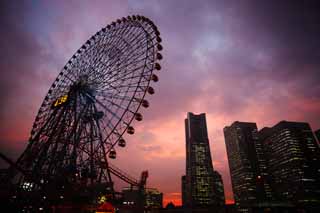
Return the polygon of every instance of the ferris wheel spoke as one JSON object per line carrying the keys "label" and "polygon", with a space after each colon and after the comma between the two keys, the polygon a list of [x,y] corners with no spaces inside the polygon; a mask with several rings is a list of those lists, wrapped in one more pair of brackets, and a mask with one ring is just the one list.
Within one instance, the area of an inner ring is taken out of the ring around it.
{"label": "ferris wheel spoke", "polygon": [[[111,40],[106,43],[115,44],[113,43],[117,44],[117,43],[121,38],[122,35],[125,30],[128,30],[126,29],[125,29],[121,31],[123,33],[118,36],[113,36]],[[118,47],[116,45],[112,45],[114,46],[110,49],[109,48],[109,52],[114,52],[114,49]],[[113,60],[112,56],[110,59],[109,57],[109,60]]]}
{"label": "ferris wheel spoke", "polygon": [[[127,50],[126,53],[127,51],[129,56],[130,54],[133,55],[132,57],[136,56],[132,54],[133,52],[134,50],[135,52],[134,48],[133,50],[129,52]],[[114,57],[118,56],[119,55],[115,55],[112,59],[111,57],[111,60],[115,58]],[[115,63],[111,64],[112,66],[117,62],[113,62]],[[109,68],[108,66],[107,68]]]}
{"label": "ferris wheel spoke", "polygon": [[[112,105],[117,107],[120,108],[125,111],[129,111],[130,113],[134,114],[136,113],[132,111],[128,108],[130,107],[126,108],[108,99],[104,97],[103,100],[104,100],[108,102]],[[123,100],[125,99],[121,99],[119,100]],[[133,99],[129,100],[132,101],[132,100]]]}
{"label": "ferris wheel spoke", "polygon": [[110,121],[106,123],[105,123],[104,120],[101,121],[104,126],[102,132],[105,132],[108,127],[109,131],[110,129],[109,134],[106,134],[106,137],[103,139],[102,144],[108,145],[112,145],[112,141],[110,140],[110,136],[112,135],[111,133],[113,133],[119,137],[121,136],[121,135],[116,128],[116,125],[112,125]]}
{"label": "ferris wheel spoke", "polygon": [[[122,32],[124,33],[116,35],[114,38],[117,39],[115,43],[120,42],[118,41],[125,39],[123,38],[127,38],[130,33],[130,35],[134,35],[135,36],[131,36],[131,43],[138,38],[142,36],[144,35],[142,35],[138,33],[139,34],[134,34],[132,30],[135,28],[132,27],[130,27],[125,29],[128,29]],[[119,45],[118,46],[119,48],[123,48],[123,46]]]}
{"label": "ferris wheel spoke", "polygon": [[118,115],[107,107],[99,100],[95,98],[93,98],[95,101],[97,103],[108,112],[113,115],[113,116],[119,120],[121,120],[121,116],[120,118],[119,115]]}
{"label": "ferris wheel spoke", "polygon": [[[141,66],[133,68],[133,69],[127,71],[129,72],[124,72],[119,74],[119,73],[116,74],[111,76],[105,80],[106,81],[102,83],[113,83],[113,81],[110,82],[110,80],[116,77],[117,77],[116,80],[118,80],[129,75],[129,74],[133,74],[135,71],[140,70],[140,69],[145,67],[145,65],[141,65]],[[152,70],[148,70],[151,71],[152,73]]]}
{"label": "ferris wheel spoke", "polygon": [[95,95],[100,96],[105,99],[114,99],[125,100],[129,102],[132,101],[134,101],[139,102],[136,100],[131,96],[121,95],[112,93],[100,92]]}
{"label": "ferris wheel spoke", "polygon": [[[117,124],[113,125],[112,124],[112,119],[108,120],[110,121],[106,123],[108,124],[105,124],[105,128],[103,129],[104,131],[107,126],[110,130],[110,131],[115,133],[115,134],[120,136],[121,134],[117,131],[116,127],[120,122],[120,121],[124,122],[125,125],[128,125],[128,123],[127,123],[115,113],[111,110],[107,109],[109,108],[107,107],[101,102],[97,100],[97,102],[100,106],[108,111],[112,116],[117,118],[118,122]],[[106,141],[108,138],[105,139],[105,140]],[[103,119],[102,122],[104,123]]]}
{"label": "ferris wheel spoke", "polygon": [[[139,35],[136,36],[132,39],[128,41],[127,40],[126,41],[124,37],[120,37],[121,44],[119,45],[115,45],[118,49],[122,49],[122,54],[131,55],[129,54],[133,52],[132,51],[135,51],[136,46],[137,48],[136,44],[140,43],[142,43],[140,42],[144,40],[144,37]],[[130,48],[131,51],[129,51]]]}
{"label": "ferris wheel spoke", "polygon": [[[130,57],[132,58],[136,56],[136,54],[132,54],[134,56]],[[124,67],[120,67],[120,68],[117,69],[120,70]],[[131,63],[125,65],[128,65],[126,66],[133,64]],[[131,61],[129,60],[127,59],[127,61]],[[115,72],[113,71],[115,70],[111,71],[111,72]],[[142,58],[141,60],[143,60]],[[138,56],[139,56],[139,55],[138,54]],[[129,59],[130,59],[130,58],[129,57]],[[115,61],[115,63],[116,63],[116,62]],[[108,67],[107,66],[107,68],[108,68]]]}
{"label": "ferris wheel spoke", "polygon": [[[139,85],[139,81],[133,83],[125,84],[127,80],[132,80],[130,81],[138,79],[145,78],[146,82],[147,81],[151,78],[148,76],[151,76],[151,70],[148,72],[147,70],[145,74],[141,75],[129,76],[125,78],[123,77],[125,76],[121,76],[113,81],[107,83],[115,83],[116,83],[120,81],[121,81],[121,84],[118,85],[123,85],[125,87],[126,85],[130,86],[136,84],[137,86]],[[132,74],[134,70],[130,73],[131,74]],[[149,73],[150,71],[150,75]],[[106,83],[108,82],[104,82]]]}
{"label": "ferris wheel spoke", "polygon": [[125,55],[124,55],[126,60],[129,61],[131,60],[129,59],[133,59],[138,56],[146,54],[145,53],[145,52],[139,48],[138,47],[142,45],[140,44],[145,44],[147,43],[143,43],[139,42],[141,43],[137,43],[137,45],[135,44],[130,45],[132,46],[128,46],[130,47],[130,51],[127,49],[123,50]]}

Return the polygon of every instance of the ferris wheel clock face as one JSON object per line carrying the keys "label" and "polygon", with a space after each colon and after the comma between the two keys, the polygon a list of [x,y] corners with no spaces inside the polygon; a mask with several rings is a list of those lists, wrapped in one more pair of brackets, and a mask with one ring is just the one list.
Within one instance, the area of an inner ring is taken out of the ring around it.
{"label": "ferris wheel clock face", "polygon": [[157,82],[158,78],[154,71],[162,69],[158,61],[162,59],[160,52],[162,50],[160,33],[154,23],[147,18],[137,15],[119,19],[99,31],[85,42],[76,52],[66,64],[56,78],[45,97],[34,122],[28,146],[17,162],[19,166],[27,171],[44,174],[49,177],[66,170],[77,171],[85,169],[96,174],[107,165],[107,157],[116,158],[116,146],[125,147],[126,143],[123,137],[125,133],[134,134],[134,129],[131,124],[133,120],[141,121],[143,117],[139,111],[139,107],[149,107],[149,103],[145,98],[147,93],[152,95],[156,92],[150,85],[150,81]]}

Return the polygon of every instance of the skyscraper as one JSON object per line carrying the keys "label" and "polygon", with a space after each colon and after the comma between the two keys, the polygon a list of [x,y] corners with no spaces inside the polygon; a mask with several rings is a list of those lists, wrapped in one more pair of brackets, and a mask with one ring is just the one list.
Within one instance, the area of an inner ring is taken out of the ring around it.
{"label": "skyscraper", "polygon": [[277,206],[283,208],[305,208],[313,212],[315,207],[320,206],[320,148],[308,123],[282,121],[273,127],[266,127],[257,132],[256,123],[237,122],[224,128],[224,132],[231,177],[235,200],[236,204],[240,209],[245,208],[249,209],[273,206]]}
{"label": "skyscraper", "polygon": [[266,169],[267,168],[265,159],[263,155],[263,148],[258,137],[257,127],[255,123],[241,122],[236,121],[230,126],[224,127],[224,133],[227,152],[228,159],[231,178],[235,202],[238,207],[250,208],[268,199],[271,199],[271,190],[267,180],[268,175]]}
{"label": "skyscraper", "polygon": [[272,186],[276,199],[296,205],[304,205],[315,204],[320,205],[320,148],[308,123],[282,121],[266,131],[260,131],[263,136],[261,139],[263,142],[265,151],[265,155],[268,162],[268,171],[272,180]]}
{"label": "skyscraper", "polygon": [[[182,177],[182,198],[184,206],[194,207],[216,205],[221,204],[221,200],[224,199],[224,192],[218,192],[221,191],[222,180],[220,175],[216,175],[217,172],[213,170],[212,162],[209,144],[205,114],[204,113],[197,115],[189,112],[185,121],[186,147],[186,175]],[[217,185],[218,181],[221,183]]]}
{"label": "skyscraper", "polygon": [[221,206],[225,204],[225,199],[223,183],[222,177],[218,172],[214,170],[213,172],[214,188],[213,186],[214,193],[213,193],[215,197],[214,199],[216,202],[216,204]]}
{"label": "skyscraper", "polygon": [[320,129],[319,129],[315,131],[315,135],[318,141],[318,145],[320,142]]}

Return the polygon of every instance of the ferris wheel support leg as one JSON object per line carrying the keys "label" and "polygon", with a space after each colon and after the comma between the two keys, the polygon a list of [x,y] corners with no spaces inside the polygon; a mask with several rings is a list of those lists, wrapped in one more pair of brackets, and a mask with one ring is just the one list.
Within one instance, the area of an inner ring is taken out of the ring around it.
{"label": "ferris wheel support leg", "polygon": [[[106,181],[110,183],[111,190],[112,192],[112,196],[113,200],[115,197],[115,193],[111,176],[109,169],[109,167],[108,163],[106,150],[104,144],[103,138],[101,132],[99,121],[100,120],[95,120],[96,125],[95,126],[97,127],[97,131],[99,134],[99,138],[102,150],[103,158],[105,162],[106,166],[107,179],[109,179]],[[94,111],[96,112],[98,111],[95,105],[94,106]],[[102,171],[101,171],[102,173],[104,172]]]}

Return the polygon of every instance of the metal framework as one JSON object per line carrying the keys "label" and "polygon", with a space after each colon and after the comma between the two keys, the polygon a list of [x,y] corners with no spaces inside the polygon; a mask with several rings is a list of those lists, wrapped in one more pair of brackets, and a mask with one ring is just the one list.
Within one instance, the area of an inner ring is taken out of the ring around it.
{"label": "metal framework", "polygon": [[162,69],[157,61],[162,60],[162,55],[158,52],[162,50],[160,34],[154,23],[147,18],[137,15],[119,19],[96,33],[75,53],[60,72],[46,95],[33,124],[28,146],[16,162],[17,167],[29,175],[16,175],[19,183],[28,181],[37,182],[51,182],[61,179],[74,182],[86,179],[88,184],[101,183],[112,183],[110,173],[117,173],[116,167],[110,167],[107,156],[111,158],[116,158],[116,145],[123,147],[127,144],[123,137],[125,133],[134,134],[134,129],[131,125],[133,118],[141,122],[142,116],[138,111],[141,106],[148,108],[149,104],[145,97],[146,93],[154,94],[154,89],[149,86],[150,81],[158,82],[158,78],[152,71]]}

